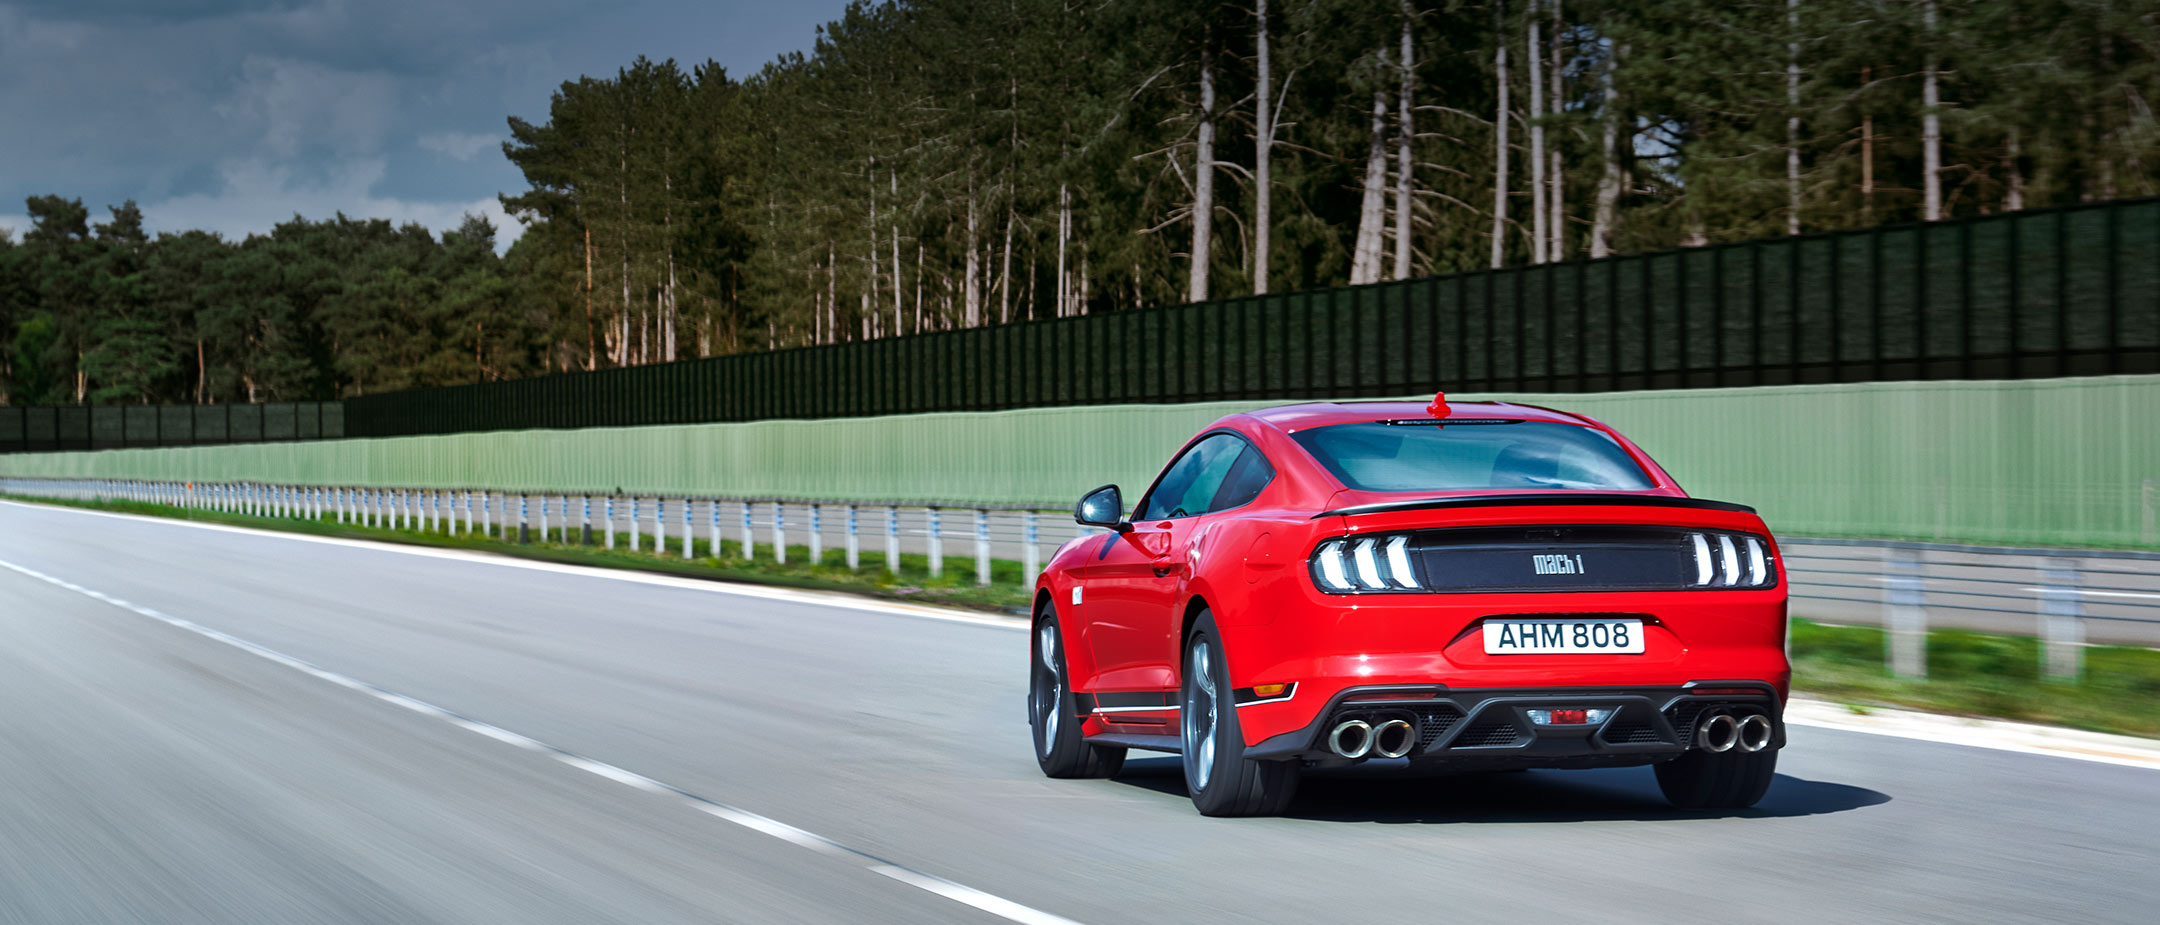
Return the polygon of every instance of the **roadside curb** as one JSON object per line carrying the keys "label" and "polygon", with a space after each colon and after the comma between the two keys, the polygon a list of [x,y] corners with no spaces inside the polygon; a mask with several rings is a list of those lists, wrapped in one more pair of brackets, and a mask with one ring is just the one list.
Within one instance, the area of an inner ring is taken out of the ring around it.
{"label": "roadside curb", "polygon": [[2160,740],[2006,721],[1869,706],[1863,715],[1840,703],[1795,695],[1789,702],[1784,716],[1790,725],[1845,730],[1960,745],[2160,770]]}

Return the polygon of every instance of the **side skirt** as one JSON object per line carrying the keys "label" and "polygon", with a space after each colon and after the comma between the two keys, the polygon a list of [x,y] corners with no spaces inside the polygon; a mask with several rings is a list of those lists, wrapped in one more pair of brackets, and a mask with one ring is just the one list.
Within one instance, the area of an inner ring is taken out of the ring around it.
{"label": "side skirt", "polygon": [[1163,735],[1132,733],[1104,733],[1085,737],[1084,742],[1093,745],[1116,746],[1171,753],[1182,753],[1182,743],[1177,735]]}

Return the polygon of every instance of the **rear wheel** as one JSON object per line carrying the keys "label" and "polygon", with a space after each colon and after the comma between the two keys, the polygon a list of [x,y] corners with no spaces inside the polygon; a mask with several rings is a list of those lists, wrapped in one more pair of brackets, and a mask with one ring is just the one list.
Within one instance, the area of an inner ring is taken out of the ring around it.
{"label": "rear wheel", "polygon": [[1191,799],[1203,816],[1277,815],[1287,808],[1300,779],[1301,767],[1295,762],[1249,760],[1243,757],[1244,746],[1221,644],[1210,613],[1202,612],[1186,644],[1180,704],[1182,762]]}
{"label": "rear wheel", "polygon": [[1032,634],[1029,709],[1036,756],[1043,773],[1052,778],[1077,778],[1108,777],[1117,773],[1126,758],[1126,748],[1089,745],[1082,736],[1062,649],[1061,637],[1053,609],[1046,606],[1038,617]]}
{"label": "rear wheel", "polygon": [[1750,807],[1761,800],[1774,778],[1777,750],[1771,749],[1750,753],[1734,750],[1722,753],[1713,753],[1693,748],[1681,756],[1655,765],[1655,774],[1663,794],[1674,806],[1685,809],[1734,809]]}

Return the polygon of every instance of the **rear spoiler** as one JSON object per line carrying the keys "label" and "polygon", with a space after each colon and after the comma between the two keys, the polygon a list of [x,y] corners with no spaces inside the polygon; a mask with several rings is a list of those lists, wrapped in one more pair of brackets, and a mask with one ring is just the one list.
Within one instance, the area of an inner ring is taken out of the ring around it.
{"label": "rear spoiler", "polygon": [[1375,503],[1330,510],[1314,515],[1312,519],[1341,515],[1355,515],[1452,507],[1570,506],[1629,506],[1685,508],[1755,514],[1756,510],[1750,506],[1695,498],[1617,493],[1555,493],[1516,493],[1445,497]]}

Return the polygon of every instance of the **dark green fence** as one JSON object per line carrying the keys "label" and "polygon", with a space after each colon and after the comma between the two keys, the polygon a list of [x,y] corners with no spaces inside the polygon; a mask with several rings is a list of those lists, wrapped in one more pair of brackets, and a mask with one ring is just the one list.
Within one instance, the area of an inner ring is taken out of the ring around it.
{"label": "dark green fence", "polygon": [[267,404],[59,406],[0,407],[0,452],[70,450],[265,442],[345,437],[344,406],[335,402],[271,403]]}
{"label": "dark green fence", "polygon": [[[2147,198],[1923,225],[1886,227],[1344,288],[1266,296],[471,386],[415,390],[349,399],[339,428],[333,404],[318,409],[323,437],[880,415],[1065,405],[1413,394],[1431,391],[1573,392],[1921,379],[2011,379],[2160,371],[2160,200]],[[165,409],[152,419],[193,417],[196,430],[154,430],[76,409],[0,409],[0,450],[313,437],[317,432],[217,423],[230,409]]]}
{"label": "dark green fence", "polygon": [[2149,198],[1924,225],[1878,228],[1327,290],[1247,298],[474,386],[409,391],[350,400],[348,433],[368,435],[874,415],[1083,404],[1410,394],[1431,390],[1564,392],[1916,379],[2021,378],[2160,371],[2160,201]]}

